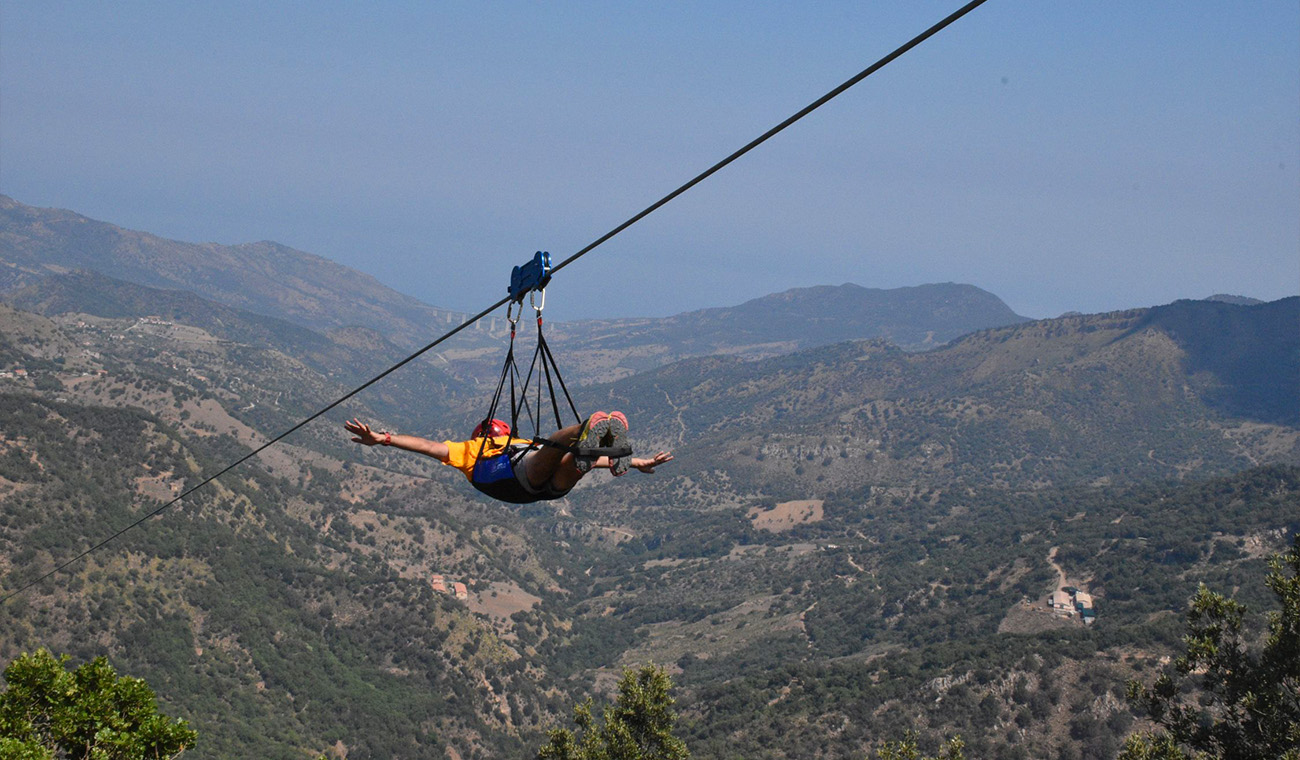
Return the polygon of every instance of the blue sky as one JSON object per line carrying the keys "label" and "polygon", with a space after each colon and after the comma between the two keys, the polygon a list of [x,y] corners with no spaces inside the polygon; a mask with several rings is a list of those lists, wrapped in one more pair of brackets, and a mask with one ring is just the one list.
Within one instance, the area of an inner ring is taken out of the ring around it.
{"label": "blue sky", "polygon": [[[961,2],[649,3],[36,2],[0,0],[0,191],[30,205],[65,207],[105,221],[182,240],[233,243],[270,239],[340,261],[435,305],[476,312],[503,294],[510,268],[541,247],[563,259],[952,11]],[[1300,293],[1300,2],[991,0],[966,18],[575,264],[557,278],[547,303],[555,318],[656,316],[740,301],[792,287],[850,282],[876,288],[956,280],[991,290],[1028,317],[1112,310],[1226,292],[1272,299]]]}

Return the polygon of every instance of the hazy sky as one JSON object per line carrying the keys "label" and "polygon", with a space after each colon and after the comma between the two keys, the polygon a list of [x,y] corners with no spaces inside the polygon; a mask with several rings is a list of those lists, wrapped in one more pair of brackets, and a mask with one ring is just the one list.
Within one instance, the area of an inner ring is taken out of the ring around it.
{"label": "hazy sky", "polygon": [[[235,243],[269,239],[340,261],[435,305],[476,312],[503,295],[511,267],[541,248],[566,257],[957,8],[961,1],[604,3],[546,2],[0,2],[0,193],[180,240]],[[1111,310],[1226,292],[1271,300],[1300,292],[1300,4],[1294,0],[1197,1],[990,0],[974,13],[561,273],[548,301],[555,318],[654,316],[740,301],[797,286],[851,282],[875,288],[957,280],[991,290],[1028,317]]]}

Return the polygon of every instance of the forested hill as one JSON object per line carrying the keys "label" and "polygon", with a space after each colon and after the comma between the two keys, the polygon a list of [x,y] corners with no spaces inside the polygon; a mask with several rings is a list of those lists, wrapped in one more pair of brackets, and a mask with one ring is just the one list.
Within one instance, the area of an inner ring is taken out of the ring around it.
{"label": "forested hill", "polygon": [[[292,758],[328,750],[384,757],[445,758],[448,745],[506,756],[525,756],[543,720],[555,720],[571,704],[549,676],[526,677],[511,667],[525,662],[476,611],[491,610],[495,592],[518,595],[511,612],[556,589],[550,563],[517,530],[492,525],[505,511],[483,513],[484,504],[450,478],[433,478],[429,459],[384,460],[347,442],[338,422],[350,413],[376,420],[382,393],[285,442],[57,577],[0,607],[0,659],[43,646],[86,660],[102,654],[156,687],[162,700],[200,729],[200,743],[186,756]],[[244,340],[230,340],[161,315],[102,317],[82,312],[43,317],[0,305],[0,593],[6,593],[164,503],[342,392],[342,384],[291,353],[294,344],[256,342],[258,322],[233,313],[221,324]],[[434,592],[429,580],[435,572],[468,585],[469,600]],[[487,694],[493,687],[512,701],[497,706]],[[408,385],[385,390],[400,397],[418,388]],[[372,507],[388,501],[382,516]]]}
{"label": "forested hill", "polygon": [[684,454],[681,467],[782,495],[820,494],[872,484],[907,488],[994,485],[1019,489],[1068,484],[1099,484],[1223,474],[1266,462],[1300,463],[1300,441],[1295,423],[1295,389],[1300,387],[1300,297],[1252,307],[1212,302],[1182,302],[1166,307],[1041,321],[978,332],[931,352],[912,355],[880,342],[845,343],[755,362],[713,357],[681,362],[608,386],[606,403],[626,407],[652,445],[675,448]]}
{"label": "forested hill", "polygon": [[1185,366],[1191,375],[1212,377],[1215,385],[1207,390],[1206,401],[1228,415],[1300,427],[1300,298],[1293,297],[1274,302],[1249,304],[1244,308],[1225,303],[1182,301],[1152,309],[1147,317],[1136,329],[1151,327],[1169,334],[1186,354]]}
{"label": "forested hill", "polygon": [[[103,654],[156,688],[169,714],[185,716],[201,733],[194,757],[399,756],[417,758],[526,756],[577,701],[602,690],[621,666],[650,661],[672,664],[695,757],[860,758],[864,747],[915,727],[932,736],[962,732],[975,756],[1076,757],[1111,757],[1128,715],[1116,697],[1124,678],[1153,669],[1178,637],[1172,614],[1199,580],[1248,591],[1265,557],[1293,531],[1300,498],[1295,469],[1267,467],[1205,483],[1210,474],[1295,459],[1295,427],[1232,416],[1206,394],[1236,387],[1190,358],[1223,349],[1208,335],[1188,351],[1160,312],[1138,311],[1036,322],[979,332],[941,349],[913,355],[884,343],[844,343],[754,362],[704,357],[580,392],[584,408],[627,406],[640,447],[674,447],[679,458],[654,476],[593,474],[568,500],[512,511],[478,497],[457,473],[388,449],[358,450],[338,428],[352,414],[405,426],[421,395],[404,373],[61,574],[0,609],[0,658],[43,645],[85,659]],[[178,295],[72,274],[26,294],[51,317],[0,307],[0,582],[6,591],[132,521],[338,395],[346,386],[305,353],[347,344],[288,333],[281,324]],[[1285,343],[1267,337],[1294,315],[1295,300],[1231,312],[1244,362]],[[1041,600],[1059,584],[1056,568],[1097,593],[1100,620],[1093,628],[1046,613]],[[1203,304],[1178,305],[1176,327],[1201,317]],[[1278,388],[1294,374],[1294,364],[1279,362]],[[74,311],[78,291],[94,309]]]}

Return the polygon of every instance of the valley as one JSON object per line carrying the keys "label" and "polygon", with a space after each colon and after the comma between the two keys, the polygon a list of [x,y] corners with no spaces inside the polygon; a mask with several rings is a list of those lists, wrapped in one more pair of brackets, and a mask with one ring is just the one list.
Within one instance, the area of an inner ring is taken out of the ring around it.
{"label": "valley", "polygon": [[[498,325],[411,366],[102,550],[0,607],[0,657],[45,646],[85,660],[106,653],[120,670],[147,679],[171,714],[185,715],[201,736],[190,757],[528,757],[586,696],[607,697],[622,668],[654,661],[673,674],[685,741],[695,758],[862,758],[863,749],[917,730],[927,748],[960,733],[972,758],[1111,758],[1134,721],[1122,694],[1127,678],[1152,680],[1179,642],[1187,599],[1201,583],[1265,610],[1264,563],[1300,531],[1299,297],[1263,304],[1189,301],[1121,312],[1027,321],[964,285],[889,291],[840,286],[774,295],[742,306],[654,320],[556,325],[549,335],[583,409],[626,410],[638,450],[672,449],[677,459],[652,476],[592,474],[564,500],[515,508],[486,500],[436,461],[349,443],[340,423],[356,415],[393,430],[459,440],[474,424],[505,345]],[[236,254],[163,241],[60,214],[31,223],[42,212],[7,201],[0,256],[10,274],[0,304],[0,592],[18,587],[142,515],[388,366],[449,317],[375,289],[365,313],[328,321],[344,287],[305,270],[291,251],[266,243],[256,268]],[[1066,585],[1090,595],[1096,622],[1052,614],[1045,601]],[[148,250],[135,281],[75,267],[131,250]],[[310,300],[251,290],[223,303],[247,277],[283,280],[295,271]],[[184,278],[189,265],[228,267],[230,282],[202,290]],[[959,316],[935,307],[934,293],[971,299]],[[816,308],[837,314],[834,328],[804,320]]]}

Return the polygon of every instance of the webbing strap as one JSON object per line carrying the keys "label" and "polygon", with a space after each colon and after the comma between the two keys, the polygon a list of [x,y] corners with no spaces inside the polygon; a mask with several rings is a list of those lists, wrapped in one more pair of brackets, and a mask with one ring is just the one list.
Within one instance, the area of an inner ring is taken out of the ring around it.
{"label": "webbing strap", "polygon": [[[542,447],[560,448],[576,456],[591,457],[605,456],[614,457],[628,456],[632,453],[628,447],[587,449],[559,443],[541,436],[543,409],[542,386],[545,385],[557,428],[565,427],[556,391],[557,383],[576,422],[581,422],[582,418],[562,377],[543,332],[543,324],[540,314],[537,320],[537,343],[528,370],[520,384],[516,382],[520,374],[514,352],[515,332],[512,326],[508,351],[487,413],[484,418],[484,426],[494,417],[509,383],[510,405],[510,421],[512,433],[518,431],[521,412],[526,415],[533,428],[533,436],[528,445],[520,447],[509,456],[514,464],[529,451]],[[484,435],[478,452],[481,459],[486,449],[488,438]],[[531,405],[528,398],[535,381],[537,399]]]}
{"label": "webbing strap", "polygon": [[[539,319],[538,328],[538,348],[544,352],[547,361],[554,370],[555,376],[565,397],[571,411],[576,421],[581,422],[583,418],[578,412],[571,396],[560,374],[552,353],[541,331],[541,323]],[[556,408],[555,396],[552,388],[552,405]],[[558,423],[559,417],[557,408],[556,414]]]}
{"label": "webbing strap", "polygon": [[481,443],[477,458],[482,459],[490,435],[487,435],[490,422],[494,417],[508,377],[510,381],[512,401],[511,406],[511,429],[515,429],[516,421],[516,411],[513,400],[515,391],[514,376],[517,372],[514,356],[514,343],[515,333],[512,328],[509,346],[498,384],[495,390],[487,414],[483,417]]}

